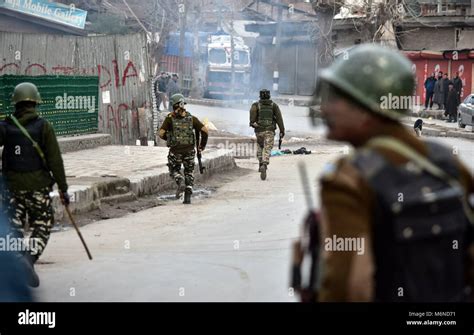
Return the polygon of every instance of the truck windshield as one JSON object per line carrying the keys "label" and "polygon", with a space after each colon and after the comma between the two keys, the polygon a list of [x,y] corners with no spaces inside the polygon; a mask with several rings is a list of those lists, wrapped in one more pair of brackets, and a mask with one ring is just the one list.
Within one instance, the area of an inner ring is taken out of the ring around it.
{"label": "truck windshield", "polygon": [[211,49],[209,52],[209,62],[212,63],[218,64],[222,64],[226,63],[226,54],[224,49]]}
{"label": "truck windshield", "polygon": [[244,51],[236,51],[234,54],[234,63],[240,65],[246,65],[249,63],[249,59],[248,52]]}

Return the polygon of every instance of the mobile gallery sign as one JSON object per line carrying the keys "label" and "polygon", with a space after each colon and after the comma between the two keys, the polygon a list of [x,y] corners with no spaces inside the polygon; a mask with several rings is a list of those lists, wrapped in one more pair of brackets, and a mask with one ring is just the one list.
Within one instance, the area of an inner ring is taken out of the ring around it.
{"label": "mobile gallery sign", "polygon": [[14,11],[44,19],[50,21],[62,24],[81,29],[84,29],[87,13],[88,12],[77,8],[72,4],[69,6],[63,4],[41,0],[0,0],[0,7],[2,7]]}

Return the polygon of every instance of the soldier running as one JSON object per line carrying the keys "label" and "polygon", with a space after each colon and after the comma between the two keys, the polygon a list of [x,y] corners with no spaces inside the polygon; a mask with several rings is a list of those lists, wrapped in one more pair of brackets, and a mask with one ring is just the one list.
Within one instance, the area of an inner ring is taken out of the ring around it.
{"label": "soldier running", "polygon": [[[168,161],[170,176],[176,181],[177,187],[176,197],[179,199],[184,190],[185,194],[183,204],[190,204],[192,195],[194,182],[195,154],[196,137],[194,131],[200,134],[200,142],[197,147],[200,152],[204,151],[208,137],[208,129],[198,119],[190,114],[184,107],[186,103],[183,94],[176,94],[171,97],[170,102],[173,108],[173,112],[169,113],[165,119],[159,130],[158,135],[161,139],[166,140],[169,148]],[[184,168],[184,178],[181,172],[181,164]]]}
{"label": "soldier running", "polygon": [[259,161],[259,170],[262,180],[266,180],[266,173],[270,158],[271,151],[273,147],[276,127],[277,124],[280,132],[280,138],[283,138],[285,134],[285,130],[282,115],[278,105],[270,99],[270,91],[266,89],[262,89],[260,92],[260,100],[252,104],[250,111],[250,121],[249,125],[254,128],[257,139],[257,157]]}

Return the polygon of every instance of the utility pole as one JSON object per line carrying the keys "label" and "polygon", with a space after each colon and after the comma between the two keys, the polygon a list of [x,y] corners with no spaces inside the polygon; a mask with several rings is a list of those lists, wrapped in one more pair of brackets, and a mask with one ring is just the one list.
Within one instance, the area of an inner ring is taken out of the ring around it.
{"label": "utility pole", "polygon": [[231,95],[232,99],[234,99],[235,89],[234,90],[235,82],[235,60],[236,56],[235,53],[234,32],[234,6],[232,2],[231,22],[231,26],[230,24],[231,29],[230,33],[231,47],[231,52],[230,50],[231,56]]}
{"label": "utility pole", "polygon": [[180,32],[179,45],[179,60],[178,69],[181,89],[183,90],[184,86],[184,55],[185,41],[186,19],[187,5],[186,0],[182,0],[182,2],[178,4]]}
{"label": "utility pole", "polygon": [[277,95],[279,90],[279,65],[281,45],[281,32],[282,28],[281,25],[282,17],[282,13],[283,9],[281,3],[278,3],[277,18],[277,22],[276,35],[274,38],[273,44],[275,45],[274,63],[273,82],[273,90],[275,95]]}

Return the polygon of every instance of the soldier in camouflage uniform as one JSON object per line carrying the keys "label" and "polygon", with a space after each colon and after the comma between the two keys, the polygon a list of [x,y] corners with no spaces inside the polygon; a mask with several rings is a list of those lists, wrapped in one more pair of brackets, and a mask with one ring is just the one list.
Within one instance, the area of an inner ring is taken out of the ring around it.
{"label": "soldier in camouflage uniform", "polygon": [[[170,102],[173,108],[173,112],[168,114],[159,130],[158,135],[161,139],[166,140],[169,148],[168,161],[170,176],[176,181],[177,187],[176,197],[179,198],[184,190],[184,204],[190,204],[194,181],[195,156],[196,136],[199,131],[201,139],[197,146],[197,150],[203,151],[207,143],[208,135],[208,129],[198,119],[190,114],[184,107],[186,103],[183,95],[177,93],[171,97]],[[181,172],[181,165],[184,165],[184,178]]]}
{"label": "soldier in camouflage uniform", "polygon": [[[34,264],[42,254],[49,239],[54,220],[50,194],[53,184],[57,183],[63,204],[68,205],[69,199],[63,162],[54,130],[47,120],[39,117],[36,107],[41,101],[40,95],[35,85],[31,83],[21,83],[15,87],[12,100],[15,105],[15,112],[0,123],[0,146],[4,146],[2,157],[2,167],[7,191],[5,195],[6,211],[12,223],[16,238],[24,239],[23,231],[27,218],[32,231],[26,251],[23,255],[22,260],[29,272],[29,284],[34,287],[39,286],[39,279],[34,271]],[[32,140],[27,137],[17,125],[15,119],[27,131]],[[35,141],[39,148],[35,148],[31,140]]]}
{"label": "soldier in camouflage uniform", "polygon": [[265,89],[260,91],[260,100],[251,105],[250,113],[250,126],[254,128],[256,133],[258,149],[257,150],[257,157],[259,161],[259,171],[261,174],[261,179],[265,181],[267,167],[269,163],[271,151],[273,147],[276,127],[277,124],[278,126],[280,134],[280,138],[284,138],[285,130],[282,115],[278,105],[270,100],[270,91]]}

